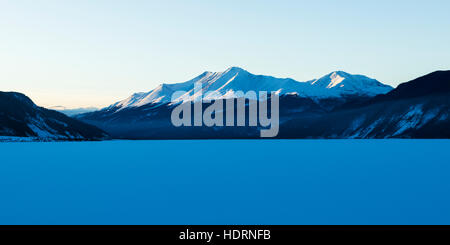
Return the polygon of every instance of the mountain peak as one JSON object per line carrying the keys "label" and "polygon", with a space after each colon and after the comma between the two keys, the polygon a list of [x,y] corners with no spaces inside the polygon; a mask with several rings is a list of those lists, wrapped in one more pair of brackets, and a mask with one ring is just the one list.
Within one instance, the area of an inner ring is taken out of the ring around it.
{"label": "mountain peak", "polygon": [[342,71],[336,71],[328,74],[318,79],[312,81],[311,84],[316,87],[323,88],[330,90],[336,90],[339,94],[343,95],[348,94],[358,94],[370,96],[374,96],[378,94],[383,94],[387,93],[393,89],[392,87],[384,84],[376,80],[363,75],[355,75]]}
{"label": "mountain peak", "polygon": [[347,78],[345,77],[349,77],[353,76],[353,75],[344,71],[340,70],[332,72],[329,74],[328,75],[328,76],[333,77],[338,76],[343,77]]}
{"label": "mountain peak", "polygon": [[244,69],[239,67],[237,67],[234,66],[229,68],[223,73],[234,72],[248,72]]}

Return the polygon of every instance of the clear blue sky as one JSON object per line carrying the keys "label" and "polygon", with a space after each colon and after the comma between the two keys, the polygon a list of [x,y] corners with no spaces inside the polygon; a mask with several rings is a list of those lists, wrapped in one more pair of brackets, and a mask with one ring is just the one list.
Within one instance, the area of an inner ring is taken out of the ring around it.
{"label": "clear blue sky", "polygon": [[168,83],[186,81],[206,70],[213,71],[222,71],[231,66],[240,66],[255,74],[267,74],[279,77],[290,77],[300,81],[310,80],[335,70],[341,70],[370,76],[393,86],[438,69],[450,69],[450,1],[445,0],[411,1],[336,1],[266,1],[262,0],[238,1],[194,1],[184,0],[174,1],[54,0],[0,0],[0,90],[25,92],[38,104],[44,106],[60,105],[70,107],[105,106],[124,98],[137,91],[149,91],[162,82]]}

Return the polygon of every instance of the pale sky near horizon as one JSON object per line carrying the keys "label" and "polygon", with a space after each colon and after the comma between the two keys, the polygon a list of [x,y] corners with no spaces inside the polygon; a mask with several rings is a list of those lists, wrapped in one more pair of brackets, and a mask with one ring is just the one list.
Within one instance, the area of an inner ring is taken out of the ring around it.
{"label": "pale sky near horizon", "polygon": [[365,75],[394,86],[436,70],[450,70],[450,0],[407,1],[355,1],[345,0],[341,1],[247,0],[208,1],[172,0],[157,1],[71,0],[0,0],[0,91],[19,91],[29,96],[40,106],[90,107],[102,107],[127,97],[134,92],[149,91],[161,83],[185,82],[205,71],[223,71],[232,66],[239,66],[252,73],[292,78],[299,81],[311,80],[336,70]]}

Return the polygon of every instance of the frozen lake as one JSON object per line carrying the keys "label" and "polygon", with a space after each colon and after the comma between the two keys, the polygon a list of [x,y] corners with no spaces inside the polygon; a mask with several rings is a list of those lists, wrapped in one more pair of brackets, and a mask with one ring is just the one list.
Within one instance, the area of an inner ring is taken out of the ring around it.
{"label": "frozen lake", "polygon": [[50,143],[0,143],[0,224],[450,224],[450,140],[223,140],[169,141],[125,141]]}

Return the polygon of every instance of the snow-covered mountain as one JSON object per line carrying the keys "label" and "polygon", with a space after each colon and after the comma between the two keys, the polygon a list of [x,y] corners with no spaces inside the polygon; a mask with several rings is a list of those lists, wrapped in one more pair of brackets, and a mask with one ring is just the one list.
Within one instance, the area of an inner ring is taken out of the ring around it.
{"label": "snow-covered mountain", "polygon": [[190,99],[197,97],[191,91],[194,81],[201,81],[206,91],[219,91],[223,94],[230,94],[234,91],[262,90],[277,91],[281,94],[279,102],[280,131],[277,137],[282,138],[450,138],[450,71],[435,72],[402,84],[385,94],[391,88],[364,76],[352,75],[342,72],[333,72],[319,79],[302,83],[289,79],[280,79],[264,76],[256,76],[238,68],[233,68],[221,73],[205,73],[194,79],[185,83],[160,86],[149,93],[141,93],[104,110],[78,115],[76,118],[105,130],[114,138],[135,139],[176,139],[221,138],[258,138],[260,134],[257,127],[175,127],[171,122],[171,114],[175,105],[169,103],[163,104],[155,102],[171,101],[165,98],[177,90],[185,90]]}
{"label": "snow-covered mountain", "polygon": [[36,105],[26,96],[20,93],[12,92],[0,92],[0,141],[27,141],[42,140],[46,141],[57,140],[100,140],[108,138],[108,134],[94,126],[90,125],[69,117],[59,112],[43,108]]}
{"label": "snow-covered mountain", "polygon": [[376,80],[362,75],[354,75],[341,71],[337,71],[326,75],[319,79],[314,80],[309,83],[313,86],[321,88],[323,91],[327,91],[321,96],[337,97],[345,95],[365,95],[371,97],[380,94],[385,94],[393,89],[391,86],[383,84]]}
{"label": "snow-covered mountain", "polygon": [[314,137],[327,138],[446,138],[450,138],[450,71],[436,71],[408,82],[400,84],[398,87],[386,94],[380,95],[362,103],[351,103],[315,119],[293,118],[283,126],[290,130],[282,131],[281,137],[300,138]]}
{"label": "snow-covered mountain", "polygon": [[[187,101],[199,98],[200,92],[195,93],[194,86],[197,82],[202,84],[201,94],[208,99],[216,99],[238,97],[237,91],[241,91],[245,93],[249,91],[253,91],[257,93],[261,91],[276,92],[281,95],[288,94],[295,94],[301,97],[316,99],[333,98],[337,98],[354,95],[361,96],[374,96],[380,94],[384,94],[392,90],[393,88],[365,76],[348,74],[342,71],[333,72],[318,79],[311,80],[306,82],[300,82],[287,78],[276,78],[271,76],[255,75],[241,68],[236,67],[232,67],[223,72],[205,72],[193,79],[183,83],[167,84],[161,84],[156,88],[149,92],[135,93],[128,98],[112,105],[107,108],[120,110],[129,107],[138,107],[154,103],[165,103],[176,102],[182,100]],[[178,94],[172,98],[176,91],[185,91],[185,93]]]}

